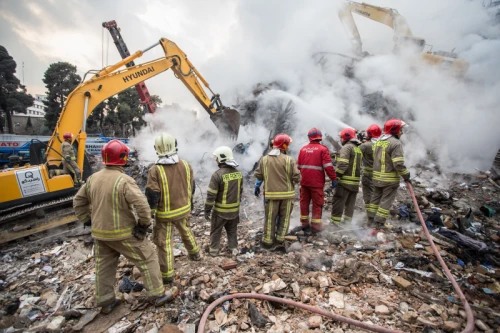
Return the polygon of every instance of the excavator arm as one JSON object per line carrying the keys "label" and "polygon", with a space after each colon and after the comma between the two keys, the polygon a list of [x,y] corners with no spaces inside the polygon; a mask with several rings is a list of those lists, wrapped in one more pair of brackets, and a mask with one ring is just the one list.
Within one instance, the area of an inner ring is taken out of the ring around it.
{"label": "excavator arm", "polygon": [[[59,164],[60,160],[59,152],[62,141],[63,132],[79,133],[79,147],[85,147],[86,137],[86,121],[96,106],[105,100],[128,88],[170,69],[174,72],[175,76],[183,83],[208,113],[219,130],[225,134],[237,136],[239,130],[240,114],[235,110],[224,107],[218,95],[213,93],[206,81],[188,59],[185,53],[173,42],[163,37],[159,42],[144,50],[137,52],[115,64],[101,70],[90,79],[80,84],[68,97],[48,146],[46,154],[49,164]],[[119,70],[124,65],[142,56],[145,52],[159,44],[164,49],[165,57],[152,61]],[[82,169],[83,163],[84,149],[78,149],[77,165]],[[212,96],[208,96],[204,89],[202,84],[211,92]]]}
{"label": "excavator arm", "polygon": [[461,59],[457,59],[457,55],[451,52],[435,51],[437,52],[424,52],[426,42],[424,38],[414,36],[407,21],[396,9],[380,7],[364,3],[360,3],[352,1],[347,1],[338,11],[339,18],[349,32],[353,47],[353,51],[356,56],[363,57],[362,41],[357,27],[352,14],[354,13],[385,25],[393,29],[394,33],[394,51],[398,52],[401,48],[409,45],[421,52],[422,59],[428,64],[438,66],[447,71],[450,71],[455,77],[464,77],[469,67],[469,63]]}
{"label": "excavator arm", "polygon": [[395,50],[403,44],[410,43],[419,47],[419,51],[423,51],[425,44],[425,39],[414,36],[410,28],[408,23],[404,17],[400,15],[396,9],[380,7],[364,3],[359,3],[352,1],[348,1],[339,9],[338,13],[339,17],[346,27],[351,35],[355,55],[362,56],[362,44],[360,35],[352,14],[354,13],[385,25],[393,29],[394,33]]}

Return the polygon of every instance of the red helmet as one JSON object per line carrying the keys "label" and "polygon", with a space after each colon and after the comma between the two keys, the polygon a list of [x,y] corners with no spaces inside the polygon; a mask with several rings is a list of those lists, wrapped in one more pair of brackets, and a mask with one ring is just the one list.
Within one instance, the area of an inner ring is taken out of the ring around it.
{"label": "red helmet", "polygon": [[374,138],[378,138],[381,136],[382,132],[381,128],[377,125],[375,124],[373,124],[369,126],[366,131],[366,135],[368,139]]}
{"label": "red helmet", "polygon": [[273,140],[273,148],[277,148],[281,150],[286,150],[291,142],[292,142],[292,139],[286,134],[282,133],[277,135],[276,135]]}
{"label": "red helmet", "polygon": [[101,151],[102,156],[103,164],[108,165],[116,165],[120,166],[126,164],[130,150],[129,147],[122,142],[115,139],[110,141],[105,145],[103,147]]}
{"label": "red helmet", "polygon": [[63,134],[63,139],[66,140],[72,140],[73,136],[72,133],[68,132],[67,132]]}
{"label": "red helmet", "polygon": [[407,125],[404,121],[394,118],[396,119],[391,119],[387,121],[384,125],[384,133],[387,134],[398,135],[401,129]]}
{"label": "red helmet", "polygon": [[352,139],[356,139],[357,137],[357,135],[355,129],[351,128],[345,128],[339,132],[339,135],[342,142],[350,141]]}
{"label": "red helmet", "polygon": [[308,135],[310,141],[318,140],[322,140],[322,132],[317,128],[313,128],[309,130]]}

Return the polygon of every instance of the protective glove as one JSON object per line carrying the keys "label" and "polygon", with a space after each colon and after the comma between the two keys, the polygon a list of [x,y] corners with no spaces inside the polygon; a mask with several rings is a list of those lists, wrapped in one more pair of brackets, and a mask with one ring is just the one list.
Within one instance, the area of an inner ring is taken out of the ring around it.
{"label": "protective glove", "polygon": [[146,238],[149,226],[150,225],[142,225],[138,223],[134,228],[132,234],[133,232],[133,236],[140,240],[144,240]]}
{"label": "protective glove", "polygon": [[90,229],[91,225],[91,220],[89,219],[88,221],[84,223],[84,229],[87,227],[89,227]]}
{"label": "protective glove", "polygon": [[254,190],[254,194],[256,197],[260,197],[259,196],[261,192],[260,187],[255,186]]}
{"label": "protective glove", "polygon": [[336,180],[334,181],[332,181],[332,183],[330,187],[325,191],[328,193],[329,193],[333,192],[336,187],[337,187],[338,183],[338,181]]}
{"label": "protective glove", "polygon": [[205,211],[204,213],[204,217],[206,221],[211,221],[210,216],[210,211]]}
{"label": "protective glove", "polygon": [[71,157],[69,156],[65,156],[64,159],[69,162],[70,160],[71,162]]}
{"label": "protective glove", "polygon": [[411,184],[410,179],[410,173],[406,173],[408,174],[402,175],[402,178],[406,181],[410,182]]}

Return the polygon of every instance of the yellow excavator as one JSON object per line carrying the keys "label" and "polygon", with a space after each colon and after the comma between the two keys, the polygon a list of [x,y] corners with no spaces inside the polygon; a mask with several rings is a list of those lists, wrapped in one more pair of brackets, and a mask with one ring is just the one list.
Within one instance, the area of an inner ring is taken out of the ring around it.
{"label": "yellow excavator", "polygon": [[464,77],[469,67],[469,63],[463,60],[457,58],[457,54],[452,52],[440,51],[431,51],[423,52],[426,45],[425,39],[414,36],[407,21],[396,9],[379,7],[365,3],[360,3],[352,1],[347,1],[341,7],[338,12],[341,21],[346,27],[351,35],[352,44],[354,53],[359,57],[366,55],[362,48],[362,43],[360,35],[352,14],[354,13],[383,24],[394,30],[394,51],[398,52],[402,47],[411,46],[419,51],[425,62],[451,72],[451,74],[457,77]]}
{"label": "yellow excavator", "polygon": [[[77,164],[82,171],[84,180],[90,175],[89,167],[85,165],[86,121],[96,106],[105,100],[128,88],[170,69],[174,74],[186,87],[209,114],[212,120],[223,136],[238,136],[240,121],[240,115],[236,110],[225,107],[222,103],[218,94],[214,94],[209,85],[189,60],[184,52],[172,41],[162,37],[158,42],[142,51],[138,51],[115,64],[98,71],[90,71],[85,75],[94,74],[91,78],[81,83],[68,97],[51,138],[40,155],[41,148],[30,151],[30,158],[41,157],[27,165],[0,171],[0,184],[2,188],[0,192],[0,243],[2,243],[61,225],[76,221],[71,208],[72,197],[78,189],[74,184],[72,176],[67,174],[50,177],[49,171],[60,167],[62,159],[60,153],[63,132],[78,133],[73,143],[77,148]],[[158,45],[163,48],[164,56],[152,61],[126,68],[121,68]],[[210,91],[211,97],[207,95],[202,85]]]}

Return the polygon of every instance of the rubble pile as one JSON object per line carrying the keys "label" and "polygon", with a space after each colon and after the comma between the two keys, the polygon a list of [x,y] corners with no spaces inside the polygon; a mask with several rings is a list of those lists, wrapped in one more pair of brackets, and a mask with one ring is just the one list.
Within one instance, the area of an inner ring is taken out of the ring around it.
{"label": "rubble pile", "polygon": [[[214,258],[205,253],[202,262],[190,262],[179,236],[175,235],[176,278],[174,282],[180,292],[175,301],[159,309],[144,303],[145,294],[139,270],[121,256],[118,267],[116,293],[124,302],[109,315],[100,315],[94,299],[94,261],[92,257],[92,244],[88,236],[68,237],[54,237],[51,244],[41,246],[25,240],[4,245],[0,250],[0,329],[4,332],[72,332],[194,332],[204,311],[210,303],[224,295],[236,293],[258,293],[295,300],[354,319],[408,332],[460,332],[465,326],[465,314],[461,303],[443,272],[417,220],[407,189],[402,185],[391,213],[393,228],[382,232],[361,226],[364,215],[361,195],[359,195],[354,222],[343,230],[330,230],[314,237],[301,233],[287,236],[287,248],[282,252],[271,252],[260,247],[264,214],[262,200],[251,195],[253,184],[247,183],[242,202],[238,235],[240,253],[233,257],[223,244],[222,255]],[[480,174],[476,176],[454,175],[436,185],[421,174],[414,188],[434,241],[471,305],[477,331],[496,332],[500,326],[500,193],[493,174]],[[360,332],[357,328],[287,306],[259,300],[235,299],[224,303],[213,311],[206,326],[206,332]],[[208,248],[210,224],[203,219],[203,198],[197,193],[191,224],[200,248]],[[297,201],[292,224],[298,225],[298,205]],[[326,205],[324,219],[330,216]],[[200,182],[200,188],[205,189],[207,184]]]}

